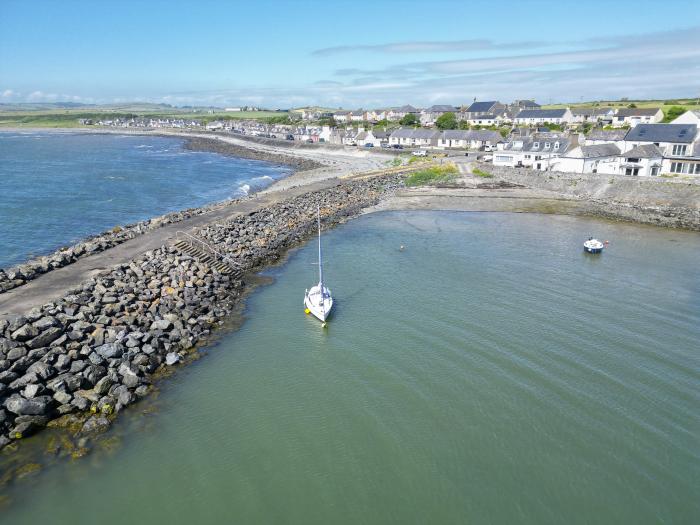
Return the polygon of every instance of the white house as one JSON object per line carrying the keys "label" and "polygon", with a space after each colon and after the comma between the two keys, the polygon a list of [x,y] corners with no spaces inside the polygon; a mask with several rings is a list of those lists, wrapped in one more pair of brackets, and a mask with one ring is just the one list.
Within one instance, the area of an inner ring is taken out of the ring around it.
{"label": "white house", "polygon": [[654,144],[643,144],[635,147],[625,152],[618,157],[618,167],[616,172],[623,175],[640,176],[656,176],[661,173],[663,158],[663,152],[661,148]]}
{"label": "white house", "polygon": [[337,111],[332,114],[334,120],[338,123],[345,123],[350,121],[350,112],[348,111]]}
{"label": "white house", "polygon": [[446,130],[441,133],[439,137],[437,146],[440,148],[460,148],[465,149],[469,147],[469,131],[463,130]]}
{"label": "white house", "polygon": [[472,149],[480,149],[485,147],[494,148],[503,141],[501,134],[495,131],[485,130],[446,130],[441,133],[437,145],[440,148],[447,149],[451,148]]}
{"label": "white house", "polygon": [[418,109],[410,105],[405,105],[398,108],[393,108],[387,111],[386,119],[390,121],[398,121],[408,114],[414,114],[418,116],[421,113]]}
{"label": "white house", "polygon": [[521,167],[528,167],[539,170],[550,171],[556,163],[556,159],[566,154],[570,149],[576,145],[568,135],[556,133],[538,133],[528,136],[523,136],[514,137],[506,143],[502,149],[494,153],[493,164],[498,166]]}
{"label": "white house", "polygon": [[353,122],[360,122],[364,121],[366,116],[366,112],[362,110],[358,110],[356,111],[352,111],[350,114],[350,120]]}
{"label": "white house", "polygon": [[458,109],[453,106],[449,105],[435,105],[423,110],[420,115],[420,119],[421,125],[426,126],[433,126],[438,118],[446,113],[451,112],[456,114]]}
{"label": "white house", "polygon": [[371,130],[365,131],[361,129],[355,137],[355,142],[358,147],[363,147],[370,143],[374,147],[380,147],[381,143],[380,139],[376,137]]}
{"label": "white house", "polygon": [[490,115],[494,117],[499,116],[503,116],[506,110],[506,106],[498,101],[481,101],[479,102],[475,101],[465,110],[461,114],[461,119],[470,121],[478,117],[483,116]]}
{"label": "white house", "polygon": [[[661,173],[694,174],[700,174],[700,137],[697,124],[639,124],[630,130],[625,137],[623,153],[627,155],[630,150],[642,145],[654,145],[658,147],[663,157]],[[648,173],[654,175],[659,173]]]}
{"label": "white house", "polygon": [[605,107],[579,107],[577,108],[572,108],[571,110],[573,118],[572,122],[577,123],[588,123],[607,122],[611,122],[615,114],[615,110],[613,108]]}
{"label": "white house", "polygon": [[392,132],[389,138],[389,144],[393,145],[397,144],[402,146],[415,147],[433,147],[437,146],[440,135],[439,131],[424,129],[412,129],[402,128]]}
{"label": "white house", "polygon": [[614,169],[613,166],[617,167],[617,160],[621,151],[619,147],[614,144],[601,144],[597,145],[585,145],[574,147],[563,155],[552,162],[552,170],[573,173],[598,173],[596,172],[611,173],[605,169]]}
{"label": "white house", "polygon": [[612,125],[616,127],[628,126],[633,127],[639,124],[652,124],[662,122],[664,115],[660,108],[622,108],[624,109],[619,109],[613,118]]}
{"label": "white house", "polygon": [[524,110],[519,112],[514,119],[515,124],[522,125],[538,125],[547,123],[554,124],[565,124],[573,121],[573,116],[571,111],[568,107],[564,109]]}
{"label": "white house", "polygon": [[689,110],[679,116],[670,123],[677,124],[697,124],[700,128],[700,110]]}

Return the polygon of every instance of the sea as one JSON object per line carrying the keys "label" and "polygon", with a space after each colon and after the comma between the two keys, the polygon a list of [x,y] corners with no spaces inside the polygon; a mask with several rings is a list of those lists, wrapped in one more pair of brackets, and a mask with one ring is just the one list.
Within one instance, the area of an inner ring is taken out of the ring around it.
{"label": "sea", "polygon": [[[240,329],[222,333],[195,361],[159,383],[155,394],[121,414],[101,444],[81,460],[55,460],[37,447],[35,472],[1,490],[0,522],[16,525],[42,522],[119,524],[124,523],[444,524],[484,523],[553,524],[697,524],[700,506],[700,234],[578,217],[530,214],[420,211],[394,211],[367,214],[323,233],[324,279],[336,303],[326,329],[304,312],[303,294],[317,279],[315,242],[294,249],[282,263],[265,271],[246,300]],[[601,255],[584,254],[581,243],[591,235],[610,242]]]}
{"label": "sea", "polygon": [[291,173],[291,168],[260,161],[228,157],[213,153],[186,150],[183,146],[184,139],[171,137],[78,133],[0,131],[0,268],[6,268],[36,256],[49,254],[61,247],[71,245],[87,237],[115,227],[147,219],[170,212],[248,195]]}

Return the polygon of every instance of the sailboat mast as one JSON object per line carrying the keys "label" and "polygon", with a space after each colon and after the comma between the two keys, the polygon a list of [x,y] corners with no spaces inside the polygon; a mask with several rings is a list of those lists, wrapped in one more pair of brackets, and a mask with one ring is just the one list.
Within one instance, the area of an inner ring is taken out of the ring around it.
{"label": "sailboat mast", "polygon": [[322,261],[321,238],[320,212],[320,207],[321,206],[317,205],[317,212],[318,234],[318,246],[319,268],[319,283],[321,292],[323,298],[323,278]]}

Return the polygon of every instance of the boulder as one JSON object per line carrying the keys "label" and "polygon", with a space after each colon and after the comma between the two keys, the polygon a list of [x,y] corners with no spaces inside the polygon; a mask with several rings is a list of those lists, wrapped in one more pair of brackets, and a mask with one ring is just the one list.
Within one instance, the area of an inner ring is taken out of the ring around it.
{"label": "boulder", "polygon": [[51,327],[55,327],[59,325],[58,321],[53,317],[49,316],[45,316],[36,321],[31,324],[40,331],[46,330]]}
{"label": "boulder", "polygon": [[175,352],[171,352],[166,355],[166,365],[172,366],[173,365],[179,362],[181,358],[179,354]]}
{"label": "boulder", "polygon": [[165,319],[161,319],[154,321],[151,325],[150,330],[162,330],[164,331],[169,329],[172,327],[172,323],[169,320]]}
{"label": "boulder", "polygon": [[44,386],[40,384],[28,384],[22,392],[22,394],[25,398],[30,399],[42,394],[46,390]]}
{"label": "boulder", "polygon": [[35,327],[30,324],[25,324],[13,332],[12,331],[11,337],[13,340],[22,341],[27,341],[39,335],[39,330]]}
{"label": "boulder", "polygon": [[15,347],[11,349],[7,352],[7,360],[14,361],[24,356],[28,353],[26,348],[21,346],[19,347]]}
{"label": "boulder", "polygon": [[81,435],[92,435],[101,433],[107,430],[110,425],[110,421],[105,417],[96,415],[89,418],[85,423],[82,428],[80,432]]}
{"label": "boulder", "polygon": [[102,345],[95,348],[96,353],[105,359],[109,359],[123,356],[123,351],[120,346],[116,343],[107,343]]}
{"label": "boulder", "polygon": [[38,348],[48,346],[52,342],[57,339],[62,335],[63,330],[58,327],[51,327],[46,330],[31,340],[27,343],[30,348]]}
{"label": "boulder", "polygon": [[70,400],[73,399],[73,396],[67,392],[59,392],[61,391],[54,393],[53,397],[59,404],[64,405],[67,403],[70,403]]}
{"label": "boulder", "polygon": [[31,373],[36,375],[40,379],[46,380],[54,376],[56,370],[50,365],[42,361],[37,361],[28,367],[27,373]]}
{"label": "boulder", "polygon": [[112,380],[108,376],[104,376],[96,383],[93,389],[96,394],[101,395],[105,395],[113,384]]}
{"label": "boulder", "polygon": [[30,399],[26,399],[18,395],[13,395],[5,401],[5,406],[9,412],[19,415],[44,415],[50,412],[53,402],[51,397],[47,396],[40,396]]}

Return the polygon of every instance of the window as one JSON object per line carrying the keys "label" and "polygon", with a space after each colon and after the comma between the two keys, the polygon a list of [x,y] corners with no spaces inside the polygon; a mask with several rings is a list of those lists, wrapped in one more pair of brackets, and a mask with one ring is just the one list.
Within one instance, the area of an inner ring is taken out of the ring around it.
{"label": "window", "polygon": [[674,173],[683,173],[684,167],[684,163],[680,162],[675,162],[671,163],[671,172]]}
{"label": "window", "polygon": [[628,158],[627,161],[628,162],[639,162],[639,159]]}
{"label": "window", "polygon": [[681,145],[675,144],[677,145],[673,145],[672,155],[685,155],[687,146],[685,145]]}
{"label": "window", "polygon": [[558,150],[560,146],[560,143],[559,142],[555,142],[554,147],[555,150]]}
{"label": "window", "polygon": [[[694,174],[700,174],[700,163],[694,165],[695,169],[694,170]],[[692,174],[692,169],[691,172]]]}
{"label": "window", "polygon": [[625,175],[637,176],[639,171],[639,168],[626,168],[625,171]]}
{"label": "window", "polygon": [[539,148],[539,142],[534,142],[533,147],[534,148]]}
{"label": "window", "polygon": [[550,148],[550,144],[549,142],[545,142],[545,146],[544,144],[545,149],[546,149]]}
{"label": "window", "polygon": [[508,162],[512,161],[512,157],[508,156],[497,155],[494,159],[498,162]]}
{"label": "window", "polygon": [[525,159],[530,159],[531,157],[531,155],[525,155]]}

